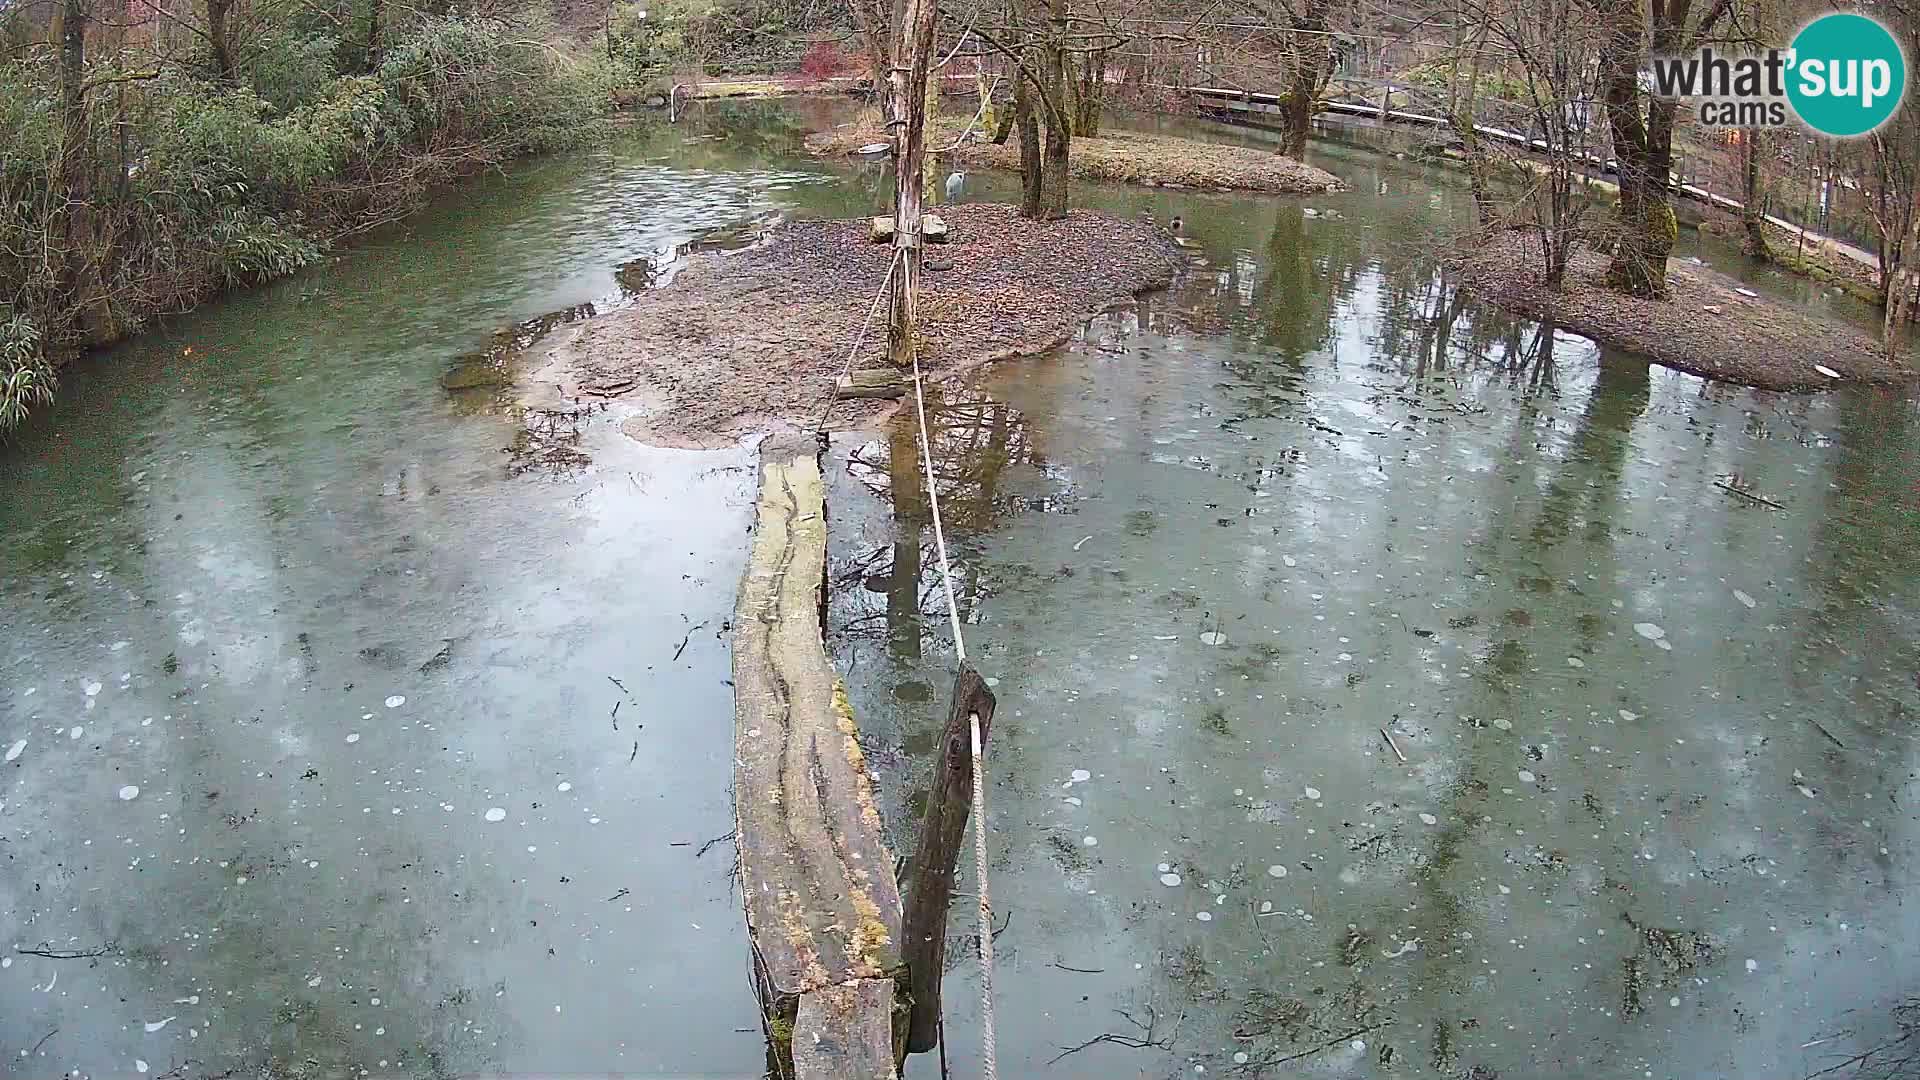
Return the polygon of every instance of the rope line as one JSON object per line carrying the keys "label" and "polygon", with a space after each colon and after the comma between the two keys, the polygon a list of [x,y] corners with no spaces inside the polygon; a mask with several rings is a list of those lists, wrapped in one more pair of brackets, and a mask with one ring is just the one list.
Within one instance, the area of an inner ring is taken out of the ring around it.
{"label": "rope line", "polygon": [[[993,992],[994,970],[992,913],[988,884],[988,860],[983,743],[978,713],[969,715],[973,780],[972,809],[981,970],[981,1007],[982,1077],[986,1080],[997,1080],[996,1042]],[[949,616],[959,663],[965,666],[966,654],[935,482],[924,402],[923,379],[916,348],[913,359],[913,379],[921,456]]]}
{"label": "rope line", "polygon": [[997,1080],[996,1046],[993,1001],[993,980],[994,970],[991,904],[988,892],[988,854],[986,836],[986,813],[981,729],[978,714],[970,715],[973,773],[973,812],[975,823],[975,852],[978,904],[978,918],[982,976],[981,989],[982,1073],[985,1080]]}
{"label": "rope line", "polygon": [[913,374],[920,447],[927,485],[927,492],[947,601],[948,610],[958,659],[963,665],[967,659],[952,583],[952,575],[944,535],[933,471],[922,385],[923,380],[916,348],[913,360]]}
{"label": "rope line", "polygon": [[[991,903],[988,890],[988,861],[983,746],[979,715],[970,715],[973,777],[972,806],[982,973],[981,1019],[982,1033],[982,1075],[985,1080],[997,1080],[996,1042],[993,1003],[993,951]],[[916,349],[912,369],[919,449],[957,659],[964,666],[967,657],[935,480],[924,400],[924,380]],[[850,350],[845,369],[849,378],[863,341],[903,257],[913,257],[910,251],[903,251],[892,260]],[[831,389],[815,430],[823,430],[836,395]],[[944,1056],[944,1031],[940,1041]]]}
{"label": "rope line", "polygon": [[[865,336],[881,303],[887,296],[891,279],[899,261],[897,256],[891,260],[874,299],[850,349],[842,377],[849,379]],[[827,418],[837,398],[838,382],[829,386],[825,401],[815,428],[816,432],[824,430]]]}

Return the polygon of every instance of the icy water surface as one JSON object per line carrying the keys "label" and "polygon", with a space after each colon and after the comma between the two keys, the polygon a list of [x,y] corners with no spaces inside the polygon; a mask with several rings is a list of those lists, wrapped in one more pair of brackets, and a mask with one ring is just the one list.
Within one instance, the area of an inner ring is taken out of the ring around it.
{"label": "icy water surface", "polygon": [[524,428],[492,407],[485,360],[517,320],[619,295],[671,270],[684,241],[783,212],[845,213],[865,192],[748,143],[723,145],[701,126],[623,135],[604,151],[534,165],[457,192],[423,218],[274,288],[221,303],[69,371],[61,401],[0,455],[0,1012],[0,1076],[328,1077],[521,1071],[758,1076],[763,1054],[728,843],[702,848],[731,829],[727,620],[754,498],[750,456],[650,450],[557,417]]}
{"label": "icy water surface", "polygon": [[[1887,1006],[1913,990],[1914,470],[1911,403],[1895,396],[1771,397],[1703,385],[1474,308],[1423,255],[1462,209],[1452,178],[1345,140],[1315,148],[1356,192],[1301,202],[1089,188],[1083,200],[1120,213],[1184,214],[1196,265],[1177,290],[1102,319],[1060,355],[1000,366],[935,403],[941,477],[970,645],[1001,696],[992,763],[1002,1076],[1800,1076],[1887,1034]],[[880,178],[796,157],[797,131],[834,110],[808,104],[709,113],[461,190],[423,218],[274,288],[216,305],[73,370],[60,402],[0,454],[0,1076],[316,1077],[477,1073],[755,1076],[763,1061],[738,902],[728,886],[730,712],[725,626],[746,544],[752,456],[637,448],[595,417],[519,416],[499,408],[502,352],[671,274],[691,243],[739,245],[777,215],[866,213]],[[951,663],[922,496],[905,427],[835,443],[832,630],[905,851]],[[949,1002],[955,1075],[975,1075],[976,972],[967,904],[954,917]],[[1011,196],[1011,178],[972,175],[967,198]]]}
{"label": "icy water surface", "polygon": [[[1318,160],[1353,183],[1353,194],[1297,201],[1106,193],[1115,209],[1183,213],[1197,243],[1194,272],[1172,292],[1102,318],[1059,356],[999,366],[936,406],[936,459],[969,652],[1000,696],[991,747],[1000,1065],[1004,1076],[1801,1077],[1893,1035],[1890,1006],[1920,991],[1916,905],[1916,540],[1915,402],[1891,393],[1789,398],[1712,385],[1476,308],[1424,252],[1463,205],[1448,178],[1353,146],[1322,144]],[[914,452],[907,428],[837,444],[834,634],[906,845],[951,677],[952,649],[920,480],[889,464]],[[955,918],[947,988],[956,1076],[975,1070],[978,981],[970,901]]]}

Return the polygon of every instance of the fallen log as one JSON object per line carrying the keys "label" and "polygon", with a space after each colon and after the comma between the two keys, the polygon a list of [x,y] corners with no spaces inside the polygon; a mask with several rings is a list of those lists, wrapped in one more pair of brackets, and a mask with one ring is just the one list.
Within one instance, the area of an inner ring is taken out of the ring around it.
{"label": "fallen log", "polygon": [[893,986],[901,975],[901,901],[846,693],[824,652],[820,616],[826,545],[823,482],[814,438],[775,436],[761,444],[761,482],[754,534],[734,619],[735,751],[734,789],[740,881],[752,947],[755,988],[766,1020],[771,1075],[809,1080],[892,1080],[904,1034],[904,1013],[895,1013]]}

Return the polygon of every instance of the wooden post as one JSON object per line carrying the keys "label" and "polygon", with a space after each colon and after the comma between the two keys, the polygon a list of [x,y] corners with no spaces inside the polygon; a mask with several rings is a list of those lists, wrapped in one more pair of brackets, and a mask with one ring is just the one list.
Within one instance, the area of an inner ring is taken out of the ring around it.
{"label": "wooden post", "polygon": [[889,121],[895,172],[894,235],[895,264],[890,289],[888,340],[890,360],[897,366],[910,367],[914,358],[915,301],[920,273],[923,172],[928,80],[931,65],[937,0],[906,0],[903,20],[896,29],[895,56],[889,74]]}
{"label": "wooden post", "polygon": [[909,869],[909,896],[903,917],[902,954],[909,980],[910,1010],[906,1049],[914,1054],[934,1049],[938,1037],[947,922],[957,859],[963,847],[972,796],[971,717],[978,716],[984,747],[996,700],[975,668],[963,663],[955,680],[949,712],[932,778],[918,846]]}

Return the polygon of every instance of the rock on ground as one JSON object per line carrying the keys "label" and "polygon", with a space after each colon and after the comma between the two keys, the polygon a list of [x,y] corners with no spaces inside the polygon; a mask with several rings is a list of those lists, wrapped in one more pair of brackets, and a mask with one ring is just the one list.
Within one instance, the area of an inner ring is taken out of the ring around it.
{"label": "rock on ground", "polygon": [[[696,255],[668,286],[642,294],[632,306],[587,320],[551,341],[523,378],[527,396],[537,404],[544,398],[617,400],[636,411],[625,427],[635,437],[658,445],[714,446],[767,430],[810,430],[818,423],[884,279],[891,248],[870,242],[870,219],[786,222],[775,227],[765,243],[742,251]],[[950,242],[931,250],[954,268],[923,273],[919,308],[922,369],[937,380],[999,358],[1037,353],[1067,340],[1085,320],[1111,304],[1168,284],[1185,257],[1169,235],[1149,224],[1076,209],[1061,221],[1028,222],[1009,206],[978,204],[941,208],[953,232]],[[833,404],[829,427],[853,427],[895,407],[887,402],[845,401]],[[861,337],[857,366],[885,365],[885,305]]]}
{"label": "rock on ground", "polygon": [[[1702,267],[1675,261],[1669,263],[1669,299],[1643,301],[1605,287],[1606,256],[1592,251],[1577,251],[1568,266],[1564,287],[1559,293],[1545,287],[1540,240],[1530,229],[1505,231],[1453,257],[1465,288],[1486,300],[1611,346],[1645,355],[1660,364],[1705,377],[1774,390],[1827,389],[1845,381],[1893,382],[1914,376],[1907,367],[1889,361],[1878,339],[1846,325],[1819,317],[1764,297],[1743,295],[1736,280]],[[1818,365],[1839,373],[1838,379],[1820,373]]]}

